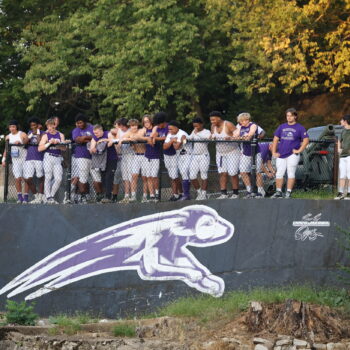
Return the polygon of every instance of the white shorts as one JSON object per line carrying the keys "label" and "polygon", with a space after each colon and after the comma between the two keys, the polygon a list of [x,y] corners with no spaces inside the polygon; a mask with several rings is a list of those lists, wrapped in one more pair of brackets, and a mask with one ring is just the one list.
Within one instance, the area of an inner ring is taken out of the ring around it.
{"label": "white shorts", "polygon": [[139,175],[141,171],[141,175],[145,177],[144,173],[145,172],[144,169],[145,164],[144,162],[145,158],[144,154],[136,154],[132,156],[134,157],[133,158],[131,166],[132,175]]}
{"label": "white shorts", "polygon": [[72,157],[72,178],[76,178],[77,177],[79,178],[79,182],[85,184],[88,182],[88,179],[91,167],[91,159],[85,158],[80,158]]}
{"label": "white shorts", "polygon": [[191,180],[197,179],[198,173],[200,173],[200,176],[202,180],[206,180],[208,177],[208,173],[210,162],[210,155],[208,154],[193,154],[192,157],[189,171]]}
{"label": "white shorts", "polygon": [[57,178],[62,178],[63,172],[62,162],[63,160],[62,156],[58,156],[58,157],[50,155],[49,153],[45,153],[44,156],[43,164],[44,172],[46,178],[51,179],[52,177]]}
{"label": "white shorts", "polygon": [[101,169],[97,169],[99,168],[95,169],[91,169],[91,171],[90,169],[91,175],[93,182],[98,182],[98,183],[102,182]]}
{"label": "white shorts", "polygon": [[218,173],[227,173],[231,176],[234,176],[238,174],[239,170],[240,161],[241,153],[240,151],[236,151],[229,153],[225,154],[221,154],[217,153],[216,156],[216,162],[218,170]]}
{"label": "white shorts", "polygon": [[300,158],[300,154],[293,154],[285,158],[277,158],[276,161],[276,169],[277,167],[276,175],[276,179],[282,179],[284,176],[287,169],[287,174],[289,179],[295,179],[295,175],[298,163],[299,163]]}
{"label": "white shorts", "polygon": [[23,158],[16,158],[12,157],[12,171],[13,175],[15,178],[19,178],[23,177],[24,173],[24,167],[25,159]]}
{"label": "white shorts", "polygon": [[122,177],[123,181],[131,181],[132,175],[132,167],[134,154],[123,154],[121,160],[121,169]]}
{"label": "white shorts", "polygon": [[349,179],[350,181],[350,156],[346,157],[340,157],[339,164],[339,178],[342,179]]}
{"label": "white shorts", "polygon": [[[252,158],[251,156],[247,156],[243,154],[242,154],[240,158],[240,164],[239,169],[241,173],[249,173],[251,172],[252,162]],[[256,155],[256,171],[257,173],[261,172],[262,164],[262,160],[261,155],[262,154],[258,153]]]}
{"label": "white shorts", "polygon": [[43,161],[39,160],[26,160],[24,164],[24,178],[27,179],[32,178],[34,175],[35,174],[37,178],[40,178],[44,176]]}
{"label": "white shorts", "polygon": [[168,172],[169,177],[173,180],[179,177],[178,172],[178,154],[176,154],[172,156],[166,155],[164,155],[164,163],[166,168]]}
{"label": "white shorts", "polygon": [[120,184],[122,179],[121,164],[121,158],[118,158],[116,169],[114,174],[113,183],[115,185]]}
{"label": "white shorts", "polygon": [[178,157],[178,168],[180,172],[183,181],[184,180],[189,180],[190,178],[189,173],[191,161],[192,157],[191,154],[179,154]]}
{"label": "white shorts", "polygon": [[143,175],[146,177],[151,177],[155,178],[158,177],[160,161],[159,159],[149,159],[145,157],[144,160],[144,170]]}

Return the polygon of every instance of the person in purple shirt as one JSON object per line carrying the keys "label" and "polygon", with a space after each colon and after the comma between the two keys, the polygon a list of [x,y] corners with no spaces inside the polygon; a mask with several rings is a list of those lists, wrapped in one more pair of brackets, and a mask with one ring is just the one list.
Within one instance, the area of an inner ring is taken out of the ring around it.
{"label": "person in purple shirt", "polygon": [[[73,195],[75,202],[86,202],[86,195],[89,189],[88,182],[89,175],[91,167],[91,155],[87,147],[87,143],[91,141],[93,133],[93,126],[89,124],[87,118],[84,114],[80,113],[75,117],[76,128],[72,132],[72,139],[76,144],[74,148],[72,160],[72,185],[71,192]],[[76,195],[76,185],[78,188],[80,194]]]}
{"label": "person in purple shirt", "polygon": [[[175,148],[172,146],[165,150],[163,150],[164,160],[164,164],[168,172],[171,182],[172,191],[173,193],[169,201],[176,201],[182,198],[182,185],[179,177],[178,168],[178,159],[177,154]],[[167,116],[165,112],[159,112],[155,114],[153,121],[155,126],[154,126],[151,137],[153,138],[154,143],[158,141],[164,142],[169,132],[168,124],[166,121]]]}
{"label": "person in purple shirt", "polygon": [[143,140],[147,141],[145,147],[144,172],[144,177],[143,182],[146,183],[148,190],[150,194],[150,201],[154,202],[158,200],[159,194],[159,181],[158,177],[160,162],[160,143],[154,142],[151,136],[153,131],[152,117],[147,114],[142,117],[143,130],[142,128],[141,133],[143,136]]}
{"label": "person in purple shirt", "polygon": [[276,176],[276,192],[271,198],[282,198],[283,196],[282,192],[283,178],[286,172],[288,176],[287,187],[285,198],[291,198],[291,193],[294,186],[296,169],[300,159],[300,153],[304,151],[309,142],[309,138],[305,128],[301,124],[297,123],[297,111],[293,108],[289,108],[286,112],[287,123],[280,125],[275,132],[274,135],[272,150],[272,155],[276,158],[276,165],[277,169]]}
{"label": "person in purple shirt", "polygon": [[275,177],[276,172],[272,164],[272,143],[264,142],[263,142],[259,144],[260,148],[260,152],[262,160],[262,165],[260,170],[260,174],[264,173],[268,176],[267,177],[271,179]]}
{"label": "person in purple shirt", "polygon": [[[24,179],[30,190],[34,194],[34,199],[30,202],[31,204],[42,203],[44,200],[44,177],[43,160],[44,154],[38,151],[38,147],[41,139],[44,132],[39,129],[40,121],[37,117],[33,117],[28,121],[30,129],[27,135],[28,135],[27,153],[24,168]],[[39,182],[39,187],[37,192],[36,186],[33,180],[34,174]]]}

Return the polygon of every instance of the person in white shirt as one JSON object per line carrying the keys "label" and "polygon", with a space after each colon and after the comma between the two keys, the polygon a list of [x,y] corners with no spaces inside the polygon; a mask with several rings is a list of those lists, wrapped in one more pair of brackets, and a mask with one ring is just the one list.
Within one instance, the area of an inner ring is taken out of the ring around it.
{"label": "person in white shirt", "polygon": [[[175,121],[171,121],[168,125],[169,128],[169,132],[164,142],[163,149],[166,150],[173,146],[176,151],[176,156],[175,154],[174,159],[177,163],[177,167],[180,173],[182,178],[183,196],[178,199],[181,200],[190,200],[190,181],[189,170],[191,159],[192,145],[187,143],[187,139],[189,135],[184,131],[179,128],[179,124]],[[175,180],[172,180],[172,189],[176,188],[176,184]]]}
{"label": "person in white shirt", "polygon": [[[205,200],[207,197],[208,177],[208,173],[210,162],[210,157],[208,149],[208,142],[193,142],[192,158],[189,171],[190,175],[191,182],[193,186],[197,191],[197,195],[196,200]],[[190,140],[197,141],[209,140],[211,137],[211,131],[207,129],[204,129],[204,122],[202,118],[196,117],[192,122],[194,128],[188,139]],[[198,177],[199,172],[201,179],[201,185],[199,184]]]}
{"label": "person in white shirt", "polygon": [[[15,179],[15,185],[17,192],[17,203],[28,203],[28,185],[25,184],[25,192],[22,197],[22,180],[24,183],[24,165],[26,157],[27,151],[23,146],[18,147],[14,145],[21,145],[28,143],[28,139],[27,134],[19,130],[19,124],[15,119],[9,122],[8,126],[10,133],[6,137],[6,141],[8,141],[10,145],[10,154],[12,161],[12,172]],[[2,164],[5,168],[6,162],[6,157],[7,151],[5,151],[3,155]]]}

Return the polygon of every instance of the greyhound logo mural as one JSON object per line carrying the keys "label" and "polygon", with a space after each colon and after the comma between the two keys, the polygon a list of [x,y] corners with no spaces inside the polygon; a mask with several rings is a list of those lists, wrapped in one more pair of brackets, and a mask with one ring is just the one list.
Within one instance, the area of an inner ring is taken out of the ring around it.
{"label": "greyhound logo mural", "polygon": [[33,299],[79,280],[109,272],[114,272],[124,270],[136,270],[141,279],[158,281],[169,280],[180,280],[199,291],[218,297],[223,294],[225,287],[224,281],[210,272],[187,248],[188,245],[199,247],[206,247],[221,244],[229,240],[233,236],[234,228],[232,224],[218,215],[214,209],[201,205],[193,205],[177,210],[159,213],[131,220],[105,229],[78,240],[56,251],[25,271],[1,289],[0,294],[14,289],[7,297],[11,297],[40,285],[46,284],[27,296],[26,300]]}

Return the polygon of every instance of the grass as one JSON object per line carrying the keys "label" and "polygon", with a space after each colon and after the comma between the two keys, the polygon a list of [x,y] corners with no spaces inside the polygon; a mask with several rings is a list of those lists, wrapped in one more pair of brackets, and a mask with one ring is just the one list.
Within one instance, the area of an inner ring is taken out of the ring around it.
{"label": "grass", "polygon": [[113,330],[113,332],[114,336],[119,337],[135,337],[136,335],[136,333],[135,324],[133,324],[125,322],[115,326]]}
{"label": "grass", "polygon": [[68,335],[72,335],[78,333],[81,329],[81,324],[94,323],[98,321],[93,318],[88,314],[84,313],[76,313],[74,317],[70,317],[66,315],[60,314],[56,316],[50,317],[50,322],[55,325],[50,331],[51,335],[55,335],[63,333]]}
{"label": "grass", "polygon": [[335,194],[331,188],[325,188],[323,189],[314,189],[306,191],[304,190],[294,190],[292,194],[292,198],[303,199],[329,199],[333,199],[336,194]]}
{"label": "grass", "polygon": [[227,294],[223,297],[218,299],[208,296],[204,296],[185,298],[178,300],[159,310],[156,316],[164,316],[187,317],[198,318],[203,322],[210,320],[225,318],[234,318],[238,313],[248,309],[250,301],[257,301],[269,304],[272,303],[281,303],[288,299],[293,299],[305,302],[339,308],[345,308],[350,310],[350,297],[345,289],[327,289],[315,288],[308,286],[294,286],[286,288],[257,288],[249,292],[243,291],[232,292]]}

